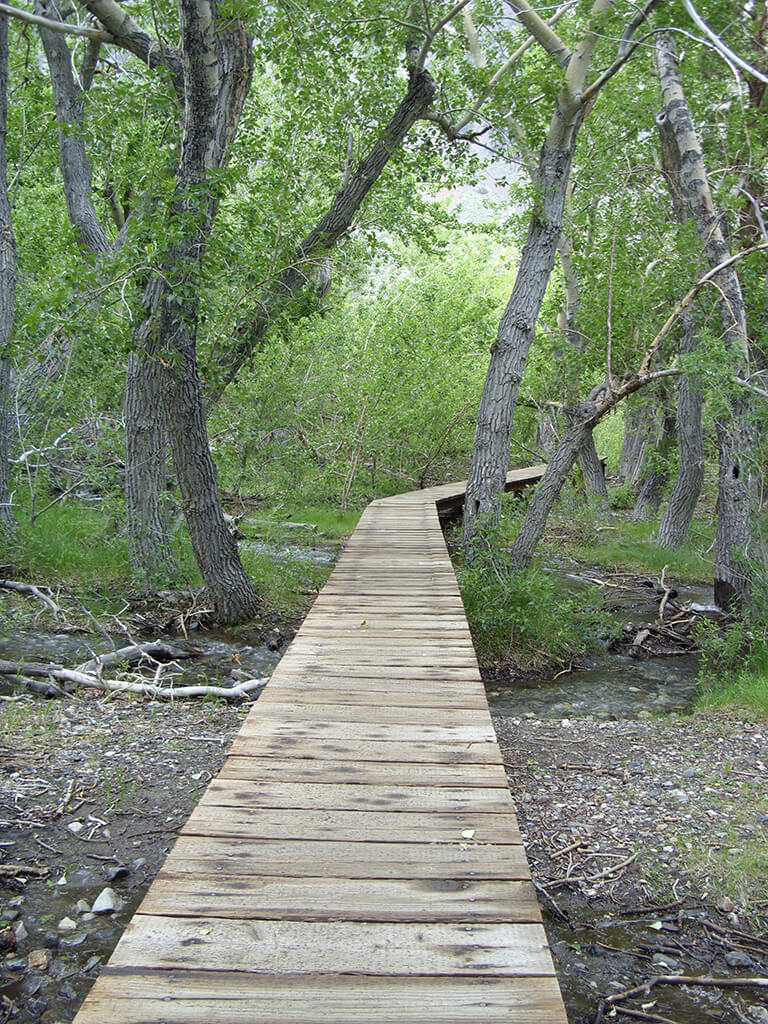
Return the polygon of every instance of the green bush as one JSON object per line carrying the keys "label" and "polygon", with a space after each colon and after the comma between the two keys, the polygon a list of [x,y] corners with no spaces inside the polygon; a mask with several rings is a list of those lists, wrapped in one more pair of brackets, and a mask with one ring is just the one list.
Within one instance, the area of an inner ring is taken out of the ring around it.
{"label": "green bush", "polygon": [[533,567],[525,572],[513,571],[507,562],[504,553],[490,541],[486,532],[476,550],[471,563],[460,566],[457,575],[476,651],[481,662],[510,665],[532,669],[546,665],[567,663],[571,656],[604,646],[611,633],[612,619],[605,610],[559,592],[556,577]]}

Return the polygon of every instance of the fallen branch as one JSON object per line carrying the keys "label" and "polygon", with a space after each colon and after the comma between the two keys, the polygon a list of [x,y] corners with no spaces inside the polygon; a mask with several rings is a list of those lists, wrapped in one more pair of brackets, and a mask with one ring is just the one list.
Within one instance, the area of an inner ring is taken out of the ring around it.
{"label": "fallen branch", "polygon": [[8,863],[4,864],[0,864],[0,876],[5,877],[15,877],[19,875],[28,875],[36,877],[44,877],[49,874],[49,868],[13,863]]}
{"label": "fallen branch", "polygon": [[97,676],[51,664],[0,661],[0,675],[7,675],[28,688],[43,687],[47,684],[37,684],[29,677],[48,678],[47,690],[36,690],[47,696],[66,696],[66,692],[55,686],[52,681],[110,692],[125,692],[142,694],[167,699],[182,697],[217,696],[229,699],[240,697],[266,686],[267,678],[262,678],[246,680],[231,687],[223,687],[200,684],[164,687],[154,683],[104,680]]}
{"label": "fallen branch", "polygon": [[26,593],[31,595],[44,602],[57,618],[60,613],[60,609],[49,596],[45,594],[38,588],[32,585],[10,580],[0,580],[0,589],[4,589],[21,593]]}
{"label": "fallen branch", "polygon": [[768,988],[768,978],[721,978],[678,975],[660,975],[652,978],[643,984],[605,998],[606,1005],[612,1005],[625,999],[641,995],[648,995],[653,987],[660,984],[703,986],[727,988]]}
{"label": "fallen branch", "polygon": [[149,657],[157,661],[171,661],[195,657],[201,653],[198,649],[178,648],[162,641],[155,641],[143,644],[133,644],[95,657],[77,667],[77,672],[92,673],[106,666],[118,663],[126,665],[134,665],[140,662],[144,657]]}

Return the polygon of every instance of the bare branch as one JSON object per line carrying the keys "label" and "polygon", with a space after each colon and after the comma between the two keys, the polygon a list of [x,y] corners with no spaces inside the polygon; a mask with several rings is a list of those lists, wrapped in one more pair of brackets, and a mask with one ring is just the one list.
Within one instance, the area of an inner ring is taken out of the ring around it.
{"label": "bare branch", "polygon": [[421,72],[425,67],[428,54],[435,39],[439,33],[457,14],[461,13],[462,9],[467,6],[470,0],[459,0],[429,31],[418,55],[414,63],[413,71],[417,73]]}
{"label": "bare branch", "polygon": [[571,58],[571,51],[557,34],[553,30],[550,23],[546,22],[525,0],[506,0],[507,5],[512,8],[519,20],[548,54],[553,57],[561,68],[566,68]]}
{"label": "bare branch", "polygon": [[0,3],[0,12],[28,24],[45,28],[53,32],[87,38],[99,42],[113,43],[117,41],[106,31],[85,26],[70,25],[64,22],[46,18],[4,3]]}
{"label": "bare branch", "polygon": [[733,63],[763,83],[768,84],[768,77],[732,51],[723,41],[720,37],[700,16],[690,0],[683,0],[683,4],[687,12],[699,29],[707,35],[716,49]]}
{"label": "bare branch", "polygon": [[181,62],[178,54],[144,31],[126,11],[114,0],[79,0],[80,4],[96,18],[112,36],[111,41],[132,53],[151,68],[166,67],[170,73],[176,92],[183,96],[183,82]]}

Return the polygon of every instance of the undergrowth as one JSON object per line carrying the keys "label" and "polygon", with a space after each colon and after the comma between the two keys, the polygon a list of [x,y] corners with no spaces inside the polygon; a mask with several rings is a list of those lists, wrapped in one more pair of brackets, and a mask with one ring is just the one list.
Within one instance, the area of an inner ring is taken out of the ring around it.
{"label": "undergrowth", "polygon": [[501,539],[507,529],[503,526],[497,530],[482,529],[472,559],[459,564],[457,574],[467,617],[478,657],[482,663],[535,669],[550,664],[567,664],[573,656],[603,647],[615,628],[613,617],[597,603],[593,605],[559,592],[555,577],[534,567],[524,572],[513,570],[509,563]]}

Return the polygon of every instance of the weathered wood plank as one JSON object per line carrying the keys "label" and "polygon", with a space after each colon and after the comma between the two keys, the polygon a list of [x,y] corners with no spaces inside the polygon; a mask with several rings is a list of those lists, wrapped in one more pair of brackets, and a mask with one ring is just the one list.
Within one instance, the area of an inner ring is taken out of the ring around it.
{"label": "weathered wood plank", "polygon": [[322,839],[353,842],[408,842],[455,843],[471,832],[467,842],[509,844],[519,843],[521,839],[515,820],[507,813],[485,813],[474,809],[466,812],[381,812],[358,810],[328,810],[267,808],[250,811],[246,808],[238,808],[198,805],[181,831],[181,835],[191,835],[267,839]]}
{"label": "weathered wood plank", "polygon": [[265,976],[232,972],[157,972],[108,967],[95,985],[90,999],[77,1018],[78,1024],[145,1024],[252,1024],[256,1021],[284,1024],[377,1024],[556,1024],[567,1024],[556,981],[551,977],[479,978],[435,978],[283,975]]}
{"label": "weathered wood plank", "polygon": [[408,788],[412,786],[445,786],[495,788],[507,789],[508,784],[505,772],[500,765],[471,765],[419,764],[396,762],[339,761],[297,757],[286,759],[263,757],[251,752],[243,756],[229,755],[219,775],[218,779],[250,779],[267,782],[272,776],[283,782],[341,784],[352,782],[357,785],[387,785]]}
{"label": "weathered wood plank", "polygon": [[130,922],[110,961],[111,966],[140,968],[152,966],[165,970],[231,970],[270,975],[299,974],[346,974],[414,976],[459,975],[550,976],[554,973],[543,928],[540,924],[487,924],[465,925],[433,923],[405,924],[373,924],[353,922],[311,922],[169,918],[138,913]]}
{"label": "weathered wood plank", "polygon": [[357,843],[334,840],[265,840],[181,835],[167,858],[165,869],[176,873],[271,876],[282,877],[306,877],[351,878],[460,880],[491,879],[525,880],[530,877],[522,844],[481,844],[458,839],[454,843],[430,844],[424,837],[418,842]]}
{"label": "weathered wood plank", "polygon": [[208,786],[199,803],[200,807],[268,808],[330,810],[419,811],[461,813],[472,811],[510,813],[514,809],[509,791],[501,788],[462,788],[443,786],[418,786],[400,787],[393,785],[347,783],[349,784],[293,783],[281,781],[259,782],[250,780],[217,778]]}
{"label": "weathered wood plank", "polygon": [[528,882],[427,879],[391,880],[328,878],[280,879],[238,875],[174,873],[166,868],[157,877],[141,906],[141,914],[174,917],[211,917],[241,920],[347,921],[393,923],[398,922],[531,923],[540,921],[540,914],[533,886]]}
{"label": "weathered wood plank", "polygon": [[241,731],[233,742],[230,753],[241,756],[251,753],[266,756],[330,759],[336,760],[405,763],[476,764],[502,764],[498,745],[485,742],[462,743],[457,747],[453,741],[408,742],[368,740],[357,738],[343,740],[329,737],[314,738],[304,737],[300,740],[289,733],[275,736],[244,735]]}

